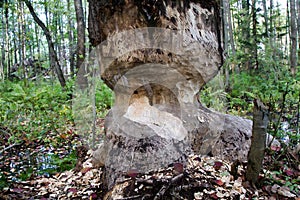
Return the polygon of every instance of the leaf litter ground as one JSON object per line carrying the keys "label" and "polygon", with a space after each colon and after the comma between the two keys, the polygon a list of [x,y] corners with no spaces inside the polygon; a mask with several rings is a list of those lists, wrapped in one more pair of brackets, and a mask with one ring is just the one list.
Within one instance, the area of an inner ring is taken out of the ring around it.
{"label": "leaf litter ground", "polygon": [[[144,174],[138,173],[128,173],[121,179],[108,192],[104,184],[104,169],[94,166],[91,157],[91,151],[81,147],[77,148],[77,152],[78,160],[75,168],[58,173],[36,173],[38,169],[33,169],[31,174],[22,181],[20,177],[21,172],[25,170],[26,166],[24,163],[25,157],[29,155],[45,153],[56,153],[62,158],[68,154],[74,146],[80,146],[80,138],[73,134],[65,134],[60,146],[52,147],[45,147],[41,142],[24,144],[8,149],[1,154],[0,161],[0,169],[2,174],[6,176],[9,186],[3,188],[0,194],[0,199],[38,199],[42,200],[51,199],[117,199],[121,200],[138,199],[239,199],[293,199],[300,200],[300,170],[298,165],[291,168],[283,168],[280,163],[271,170],[267,170],[273,161],[274,154],[280,149],[271,150],[266,156],[265,159],[263,174],[260,175],[259,186],[254,187],[245,181],[245,175],[246,163],[231,162],[214,157],[195,155],[190,155],[186,164],[176,163],[164,168]],[[288,180],[294,180],[293,185],[290,185]],[[45,160],[39,160],[40,164],[46,163]],[[29,153],[20,155],[19,152],[29,152]],[[298,155],[292,159],[299,159]],[[30,168],[30,163],[26,165]],[[15,155],[11,152],[16,151]]]}

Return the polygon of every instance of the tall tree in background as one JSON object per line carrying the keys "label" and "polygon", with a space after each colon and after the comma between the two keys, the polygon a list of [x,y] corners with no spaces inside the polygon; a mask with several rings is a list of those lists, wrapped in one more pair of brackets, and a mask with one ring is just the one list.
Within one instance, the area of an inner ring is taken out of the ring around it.
{"label": "tall tree in background", "polygon": [[[4,43],[6,44],[2,46],[5,46],[4,54],[4,57],[2,57],[3,62],[3,68],[6,64],[7,70],[7,78],[9,75],[11,70],[10,59],[9,49],[10,49],[9,45],[10,45],[8,41],[9,41],[9,37],[8,36],[9,32],[8,17],[8,4],[7,0],[5,0],[3,6],[4,4],[4,19],[6,20],[3,20],[5,29],[3,44]],[[5,61],[6,59],[6,63]]]}
{"label": "tall tree in background", "polygon": [[35,21],[42,29],[46,37],[48,45],[49,52],[49,56],[51,68],[55,69],[57,75],[60,83],[62,87],[64,87],[66,86],[66,82],[62,71],[60,66],[56,51],[55,51],[53,42],[51,34],[48,29],[45,25],[39,18],[35,12],[29,0],[24,0],[32,16]]}
{"label": "tall tree in background", "polygon": [[[256,0],[252,0],[252,34],[253,40],[252,49],[254,65],[254,69],[258,69],[258,54],[257,47],[258,43],[257,32],[257,19]],[[251,62],[251,69],[253,68],[252,65],[253,65]]]}
{"label": "tall tree in background", "polygon": [[291,42],[290,53],[290,60],[291,72],[293,76],[296,74],[297,62],[297,32],[296,15],[296,9],[295,0],[290,0],[290,28],[291,26],[290,33]]}
{"label": "tall tree in background", "polygon": [[246,68],[246,69],[250,69],[251,68],[250,65],[251,65],[250,58],[249,58],[251,46],[250,37],[250,28],[249,30],[250,24],[250,5],[249,0],[242,0],[242,13],[243,13],[241,21],[241,29],[242,37],[241,41],[242,45],[241,47],[245,54],[244,55],[244,60],[242,64],[242,66]]}
{"label": "tall tree in background", "polygon": [[[74,29],[75,29],[73,21],[71,16],[69,12],[68,19],[68,31],[69,49],[69,60],[71,76],[73,77],[75,74],[75,59],[74,61],[75,52],[73,48],[74,42]],[[70,0],[67,0],[67,9],[70,10],[71,10],[71,4]]]}
{"label": "tall tree in background", "polygon": [[298,61],[299,63],[300,53],[300,0],[298,0],[296,1],[297,5],[297,29],[298,39],[297,37],[298,41]]}
{"label": "tall tree in background", "polygon": [[83,8],[82,4],[82,0],[74,0],[74,4],[76,13],[77,27],[77,52],[76,50],[77,57],[77,61],[76,66],[78,70],[84,61],[85,55],[85,25]]}
{"label": "tall tree in background", "polygon": [[[224,0],[222,1],[223,7],[223,17],[224,37],[224,51],[226,55],[227,53],[229,57],[230,56],[234,57],[236,53],[236,51],[234,41],[232,26],[231,13],[230,8],[230,4],[228,0]],[[229,75],[230,67],[230,63],[227,63],[224,68],[225,70],[225,88],[227,91],[230,90],[230,79]],[[234,64],[231,64],[233,70],[235,69]],[[232,55],[229,55],[230,53],[230,51]],[[228,48],[232,47],[231,48],[231,49]]]}

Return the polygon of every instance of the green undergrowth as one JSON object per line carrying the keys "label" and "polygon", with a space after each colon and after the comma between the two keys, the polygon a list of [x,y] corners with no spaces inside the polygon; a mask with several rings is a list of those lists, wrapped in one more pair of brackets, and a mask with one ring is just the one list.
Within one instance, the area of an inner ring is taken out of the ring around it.
{"label": "green undergrowth", "polygon": [[[272,112],[276,113],[283,112],[283,117],[290,119],[296,115],[299,100],[300,86],[300,72],[294,77],[290,76],[288,71],[281,70],[281,75],[275,72],[260,70],[262,71],[256,71],[251,73],[243,71],[237,74],[230,74],[230,88],[225,91],[224,76],[219,75],[207,84],[200,93],[200,97],[203,104],[218,111],[229,113],[246,117],[251,117],[253,106],[253,101],[255,98],[259,99],[264,103],[269,106]],[[284,108],[281,107],[284,103]]]}
{"label": "green undergrowth", "polygon": [[0,122],[1,120],[0,128],[5,131],[1,131],[4,136],[8,143],[13,143],[28,142],[36,140],[42,140],[45,136],[51,132],[57,132],[64,128],[67,122],[71,122],[72,120],[71,106],[69,98],[69,91],[62,91],[61,87],[57,84],[53,84],[45,82],[38,82],[40,83],[30,82],[26,83],[27,85],[23,82],[14,82],[5,81],[0,86]]}
{"label": "green undergrowth", "polygon": [[[83,140],[80,136],[81,133],[74,127],[74,117],[72,109],[72,99],[75,87],[73,80],[68,80],[66,89],[62,89],[58,82],[52,82],[45,80],[40,82],[21,81],[17,82],[5,81],[1,82],[0,87],[0,164],[0,188],[6,187],[13,177],[20,180],[27,180],[37,175],[53,174],[74,168],[77,160],[75,152],[75,147],[82,144]],[[112,92],[103,82],[99,81],[96,88],[96,103],[97,117],[104,117],[113,102]],[[18,175],[11,175],[10,169],[6,169],[6,162],[11,162],[9,157],[13,157],[18,160],[26,166],[20,172],[20,166],[14,166],[14,171],[19,171]],[[40,161],[34,161],[40,154],[48,160]],[[23,160],[21,154],[27,156]],[[48,167],[41,167],[45,163]],[[33,162],[29,162],[30,158],[34,160]]]}
{"label": "green undergrowth", "polygon": [[[69,128],[68,125],[72,126],[73,124],[72,102],[71,98],[74,87],[74,81],[69,81],[67,87],[63,90],[58,83],[52,83],[45,81],[24,83],[23,81],[17,82],[3,81],[0,86],[0,130],[4,140],[0,143],[7,142],[9,144],[39,140],[45,139],[48,142],[46,135],[50,133],[62,134]],[[111,106],[112,100],[112,94],[109,88],[101,82],[97,85],[96,96],[96,107],[99,117],[103,117]]]}
{"label": "green undergrowth", "polygon": [[[267,185],[272,185],[276,184],[290,188],[291,191],[298,193],[299,179],[297,175],[299,172],[298,166],[300,165],[299,161],[295,157],[299,158],[300,154],[296,150],[300,142],[299,125],[300,91],[300,73],[293,77],[289,75],[291,74],[286,70],[280,68],[279,72],[263,70],[250,73],[248,72],[241,72],[237,74],[231,74],[231,84],[229,90],[225,90],[224,81],[224,77],[219,75],[204,87],[200,95],[201,100],[204,105],[218,111],[241,116],[252,119],[253,100],[258,99],[268,106],[270,111],[269,116],[270,121],[268,129],[268,133],[275,137],[281,144],[280,148],[271,146],[267,148],[264,164],[264,169],[267,180]],[[283,124],[288,124],[287,128],[283,128]]]}

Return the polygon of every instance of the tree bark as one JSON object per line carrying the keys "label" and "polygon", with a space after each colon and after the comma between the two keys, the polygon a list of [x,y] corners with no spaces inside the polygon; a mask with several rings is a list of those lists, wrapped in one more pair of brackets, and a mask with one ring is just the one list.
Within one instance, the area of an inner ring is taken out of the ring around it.
{"label": "tree bark", "polygon": [[290,33],[291,42],[290,53],[290,57],[291,73],[294,77],[295,76],[297,67],[297,32],[296,15],[296,9],[295,0],[290,0],[290,15],[291,13],[290,20],[290,28],[291,26]]}
{"label": "tree bark", "polygon": [[[75,73],[75,64],[74,57],[75,53],[74,48],[74,30],[75,28],[73,24],[73,21],[70,15],[68,15],[68,31],[69,49],[69,58],[71,77],[74,77]],[[67,0],[67,7],[69,11],[71,8],[71,4],[70,0]]]}
{"label": "tree bark", "polygon": [[[227,0],[223,0],[222,3],[223,8],[222,10],[223,16],[224,38],[224,42],[223,40],[224,46],[224,54],[227,55],[229,54],[229,47],[228,42],[229,44],[229,26],[228,17],[230,14],[229,5]],[[230,83],[229,64],[226,64],[225,67],[225,87],[227,91],[230,90]]]}
{"label": "tree bark", "polygon": [[269,20],[267,6],[266,0],[264,0],[262,1],[263,7],[264,16],[265,30],[265,35],[268,37],[270,37],[269,28]]}
{"label": "tree bark", "polygon": [[242,64],[245,68],[245,69],[250,70],[252,66],[251,65],[251,60],[249,54],[251,50],[250,36],[250,28],[249,30],[251,20],[250,13],[250,5],[249,0],[242,0],[242,15],[243,17],[240,23],[242,34],[243,39],[242,46],[242,51],[243,49],[245,53],[244,56],[247,59],[245,59]]}
{"label": "tree bark", "polygon": [[48,29],[45,25],[39,18],[35,12],[29,0],[24,0],[34,20],[42,29],[46,37],[48,45],[50,62],[51,68],[55,69],[55,71],[57,75],[61,86],[64,88],[66,85],[65,79],[62,71],[60,66],[56,51],[55,52],[53,41],[52,43],[52,38],[51,34]]}
{"label": "tree bark", "polygon": [[[6,66],[6,77],[9,77],[11,72],[10,58],[10,54],[9,52],[10,48],[9,37],[9,18],[8,14],[9,10],[8,2],[9,1],[5,0],[4,6],[5,6],[4,12],[5,18],[5,54],[5,58],[3,58],[4,62],[6,60],[5,64]],[[13,29],[14,31],[14,28]],[[16,45],[15,46],[16,48]]]}
{"label": "tree bark", "polygon": [[[194,153],[218,155],[230,160],[246,160],[250,144],[252,121],[241,118],[212,111],[202,106],[198,94],[199,90],[217,74],[223,62],[223,52],[221,46],[221,39],[219,7],[217,1],[198,1],[194,0],[186,1],[154,1],[150,0],[138,1],[134,0],[124,1],[109,1],[89,0],[89,36],[91,44],[98,49],[101,79],[115,92],[115,104],[107,116],[105,124],[105,140],[94,154],[94,160],[101,165],[105,165],[108,178],[108,185],[111,186],[121,174],[133,168],[142,171],[152,170],[173,163],[176,159],[183,163],[187,154]],[[160,27],[158,29],[144,27]]]}
{"label": "tree bark", "polygon": [[253,184],[257,183],[260,171],[261,171],[264,157],[264,154],[266,146],[266,135],[268,123],[269,123],[268,118],[268,108],[261,103],[260,101],[256,100],[254,101],[253,120],[253,125],[252,134],[251,145],[248,157],[248,162],[247,166],[246,179]]}
{"label": "tree bark", "polygon": [[297,9],[297,26],[298,42],[298,50],[297,53],[298,57],[297,61],[299,66],[300,50],[299,52],[300,46],[300,0],[298,0],[296,1],[297,7],[296,5]]}
{"label": "tree bark", "polygon": [[259,66],[258,59],[258,55],[257,46],[258,42],[257,35],[257,19],[256,14],[257,16],[256,11],[256,0],[252,0],[252,24],[253,28],[252,30],[253,34],[252,36],[254,39],[254,43],[252,45],[254,61],[254,69],[256,69],[257,70]]}
{"label": "tree bark", "polygon": [[83,11],[82,0],[74,0],[74,4],[76,13],[77,29],[77,52],[76,50],[77,58],[77,62],[76,64],[78,70],[84,61],[85,57],[85,26],[84,15]]}

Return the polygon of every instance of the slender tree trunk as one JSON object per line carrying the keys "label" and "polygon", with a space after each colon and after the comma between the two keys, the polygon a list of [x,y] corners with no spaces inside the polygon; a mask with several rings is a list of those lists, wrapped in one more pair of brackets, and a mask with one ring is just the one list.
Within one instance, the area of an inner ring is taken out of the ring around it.
{"label": "slender tree trunk", "polygon": [[290,0],[290,15],[291,13],[290,22],[290,28],[291,26],[290,33],[291,42],[290,53],[290,59],[291,73],[294,77],[296,73],[297,63],[297,32],[296,15],[296,9],[295,0]]}
{"label": "slender tree trunk", "polygon": [[77,29],[77,53],[76,51],[77,57],[77,61],[76,65],[77,69],[78,70],[84,61],[85,55],[85,25],[83,8],[82,4],[82,0],[74,0],[74,4],[76,13]]}
{"label": "slender tree trunk", "polygon": [[[289,1],[287,1],[286,4],[286,22],[285,26],[289,28],[284,29],[286,30],[286,35],[288,35],[290,39],[290,32],[291,34],[290,27],[290,16]],[[289,54],[290,51],[289,46],[291,46],[291,40],[286,39],[285,42],[285,55],[289,55]],[[289,61],[290,63],[290,60]]]}
{"label": "slender tree trunk", "polygon": [[[19,11],[17,17],[18,31],[17,29],[18,36],[18,40],[17,44],[18,48],[17,47],[18,55],[18,62],[14,64],[19,64],[21,68],[23,67],[22,62],[23,64],[22,55],[22,37],[21,22],[20,24],[21,20],[21,15]],[[17,7],[18,10],[20,10],[20,3],[22,2],[18,2]]]}
{"label": "slender tree trunk", "polygon": [[246,179],[250,182],[254,184],[257,182],[259,174],[262,168],[262,163],[263,161],[266,144],[266,134],[268,123],[268,108],[263,105],[260,101],[256,100],[254,101],[253,120],[252,137],[250,150],[248,156],[248,162],[247,166]]}
{"label": "slender tree trunk", "polygon": [[266,37],[270,38],[268,37],[270,36],[269,29],[269,24],[268,20],[269,22],[268,16],[268,12],[267,7],[266,0],[262,0],[263,5],[264,17],[265,29],[265,33]]}
{"label": "slender tree trunk", "polygon": [[296,4],[297,2],[297,26],[298,42],[298,54],[297,52],[298,56],[298,60],[297,61],[299,66],[300,62],[299,64],[300,52],[300,0],[297,0]]}
{"label": "slender tree trunk", "polygon": [[230,43],[232,51],[232,55],[235,56],[236,52],[235,43],[234,44],[233,28],[231,16],[230,5],[231,4],[227,1],[229,0],[226,0],[226,5],[228,5],[228,25],[229,31],[228,29],[229,33]]}
{"label": "slender tree trunk", "polygon": [[256,8],[256,0],[252,0],[252,19],[253,31],[252,29],[253,33],[254,43],[252,46],[253,50],[253,55],[255,64],[254,65],[254,69],[256,69],[257,70],[259,66],[258,59],[258,55],[257,46],[258,42],[257,37],[257,21],[256,17],[257,19]]}
{"label": "slender tree trunk", "polygon": [[7,64],[6,65],[6,72],[8,78],[11,72],[10,57],[10,52],[9,54],[10,49],[9,36],[9,18],[8,13],[9,11],[8,6],[8,2],[9,1],[5,0],[5,12],[4,10],[5,16],[5,42],[6,46],[5,51],[5,58],[2,58],[7,61],[3,63]]}
{"label": "slender tree trunk", "polygon": [[6,47],[5,49],[6,43],[6,34],[7,30],[6,29],[5,10],[6,5],[4,2],[2,9],[2,27],[4,27],[5,31],[6,32],[2,32],[3,36],[2,42],[1,45],[1,67],[0,72],[1,78],[3,75],[3,80],[5,76],[4,77],[5,65],[6,65],[5,60],[6,62],[5,55],[5,51]]}
{"label": "slender tree trunk", "polygon": [[[75,69],[74,54],[75,56],[74,47],[74,29],[75,29],[71,15],[68,15],[68,31],[69,49],[69,63],[70,67],[71,77],[74,77],[75,73]],[[67,6],[68,10],[71,10],[71,4],[70,0],[67,0]]]}
{"label": "slender tree trunk", "polygon": [[15,24],[15,17],[14,12],[11,13],[12,19],[12,27],[11,27],[13,38],[13,49],[14,49],[12,54],[13,60],[12,58],[12,63],[15,63],[15,65],[18,61],[17,48],[18,50],[16,39],[17,41],[17,37],[15,27],[16,27]]}
{"label": "slender tree trunk", "polygon": [[20,48],[22,58],[19,59],[23,61],[19,63],[23,66],[23,79],[26,85],[27,73],[27,69],[25,64],[26,56],[26,31],[25,27],[26,27],[25,23],[26,23],[24,19],[25,16],[24,11],[24,5],[22,1],[20,1],[20,10],[21,14],[20,16],[20,20],[21,26],[20,24],[21,30],[21,50]]}
{"label": "slender tree trunk", "polygon": [[244,43],[242,47],[244,50],[246,59],[243,64],[246,69],[251,69],[251,64],[248,54],[249,56],[250,50],[251,48],[249,47],[250,35],[250,29],[249,31],[250,23],[250,15],[249,10],[250,5],[249,0],[242,0],[242,5],[243,19],[241,22],[242,27],[243,43]]}
{"label": "slender tree trunk", "polygon": [[64,22],[63,15],[60,14],[59,19],[59,25],[60,41],[60,60],[62,67],[63,65],[63,72],[64,70],[65,74],[68,74],[68,70],[66,64],[66,57],[65,44],[64,29],[63,31],[64,26]]}
{"label": "slender tree trunk", "polygon": [[[228,15],[230,15],[230,11],[228,7],[228,0],[223,0],[222,2],[223,10],[222,8],[223,20],[223,25],[224,29],[223,30],[224,46],[223,50],[224,48],[225,55],[229,55],[229,44],[228,46],[229,38],[229,28]],[[225,72],[225,90],[228,91],[230,87],[230,84],[229,65],[227,62],[224,68]]]}
{"label": "slender tree trunk", "polygon": [[46,37],[48,45],[50,61],[51,68],[54,68],[58,77],[60,83],[62,87],[65,87],[66,85],[65,79],[58,60],[56,50],[55,52],[54,46],[51,35],[48,29],[43,22],[39,19],[34,10],[29,0],[24,0],[29,10],[35,21],[42,29]]}
{"label": "slender tree trunk", "polygon": [[49,17],[48,4],[47,0],[44,0],[43,5],[44,3],[44,11],[46,23],[46,27],[49,27]]}
{"label": "slender tree trunk", "polygon": [[[35,22],[34,26],[35,30],[35,39],[37,50],[37,59],[36,57],[37,61],[37,64],[40,68],[41,64],[41,49],[40,44],[39,33],[38,26]],[[37,71],[39,70],[36,70],[35,74],[36,73],[35,77],[36,75],[37,77]]]}

